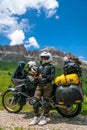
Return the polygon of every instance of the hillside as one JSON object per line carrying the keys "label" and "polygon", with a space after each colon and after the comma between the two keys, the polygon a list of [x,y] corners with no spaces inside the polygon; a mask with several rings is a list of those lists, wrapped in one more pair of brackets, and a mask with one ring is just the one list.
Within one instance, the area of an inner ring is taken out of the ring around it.
{"label": "hillside", "polygon": [[[46,51],[51,52],[51,53],[53,56],[53,62],[54,64],[60,66],[58,67],[62,67],[63,65],[63,57],[69,53],[66,53],[62,51],[58,50],[54,48],[45,48],[41,50],[26,50],[26,49],[23,45],[19,45],[11,46],[6,45],[4,46],[0,46],[0,61],[14,61],[18,62],[20,60],[26,61],[26,62],[30,60],[33,60],[38,61],[39,59],[39,55],[42,51]],[[87,69],[87,62],[83,61],[81,61],[82,65],[83,68]],[[73,57],[77,57],[72,54],[71,55]]]}

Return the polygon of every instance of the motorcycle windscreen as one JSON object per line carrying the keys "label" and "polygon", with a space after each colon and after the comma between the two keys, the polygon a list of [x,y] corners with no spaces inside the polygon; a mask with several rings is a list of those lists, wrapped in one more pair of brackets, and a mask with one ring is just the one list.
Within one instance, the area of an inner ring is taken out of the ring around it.
{"label": "motorcycle windscreen", "polygon": [[83,100],[83,92],[81,87],[76,85],[72,85],[68,86],[61,86],[57,87],[55,95],[56,99],[56,103],[60,104],[61,105],[68,105],[81,103]]}

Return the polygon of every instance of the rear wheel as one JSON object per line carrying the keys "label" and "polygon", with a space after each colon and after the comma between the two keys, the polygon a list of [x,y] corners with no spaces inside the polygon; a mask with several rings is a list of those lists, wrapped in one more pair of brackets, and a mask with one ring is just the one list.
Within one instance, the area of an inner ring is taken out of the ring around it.
{"label": "rear wheel", "polygon": [[2,97],[2,104],[3,106],[8,112],[13,113],[17,113],[21,111],[23,107],[24,106],[21,106],[16,102],[12,92],[11,90],[6,90],[8,91],[5,91]]}
{"label": "rear wheel", "polygon": [[72,118],[76,116],[80,113],[82,108],[82,104],[72,104],[74,105],[66,106],[64,107],[66,108],[60,107],[62,108],[56,107],[57,112],[63,116],[64,117],[68,118]]}

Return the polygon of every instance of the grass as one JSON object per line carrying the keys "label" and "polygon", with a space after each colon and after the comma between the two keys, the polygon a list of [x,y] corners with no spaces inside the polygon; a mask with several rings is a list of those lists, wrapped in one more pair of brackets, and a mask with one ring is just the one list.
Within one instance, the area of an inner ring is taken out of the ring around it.
{"label": "grass", "polygon": [[[10,128],[0,127],[0,130],[24,130],[26,129],[22,127],[17,127],[13,128],[9,127]],[[38,128],[27,128],[26,130],[38,130]],[[57,129],[53,128],[52,130],[59,130],[61,129]],[[43,130],[42,127],[41,129]]]}
{"label": "grass", "polygon": [[[12,127],[7,128],[5,127],[0,127],[0,130],[23,130],[25,129],[21,127],[20,129],[20,127],[10,128]],[[29,130],[29,129],[28,128],[28,130]],[[31,128],[31,130],[32,130],[32,129]]]}
{"label": "grass", "polygon": [[[26,129],[22,127],[16,127],[14,128],[10,127],[6,128],[8,127],[0,127],[0,130],[24,130]],[[26,130],[35,130],[37,129],[29,128],[27,129]]]}

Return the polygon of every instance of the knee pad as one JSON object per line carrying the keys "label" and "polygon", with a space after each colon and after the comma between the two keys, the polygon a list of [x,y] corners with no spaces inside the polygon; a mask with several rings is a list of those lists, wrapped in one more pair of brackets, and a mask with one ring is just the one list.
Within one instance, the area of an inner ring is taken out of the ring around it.
{"label": "knee pad", "polygon": [[35,113],[38,112],[39,106],[39,100],[37,98],[33,98],[32,102],[33,104],[34,111]]}
{"label": "knee pad", "polygon": [[32,101],[33,105],[35,105],[39,104],[39,99],[38,99],[34,97]]}
{"label": "knee pad", "polygon": [[39,100],[35,97],[34,97],[32,101],[33,104],[36,104]]}
{"label": "knee pad", "polygon": [[44,112],[45,114],[49,113],[50,108],[50,104],[48,99],[44,99],[43,106]]}

